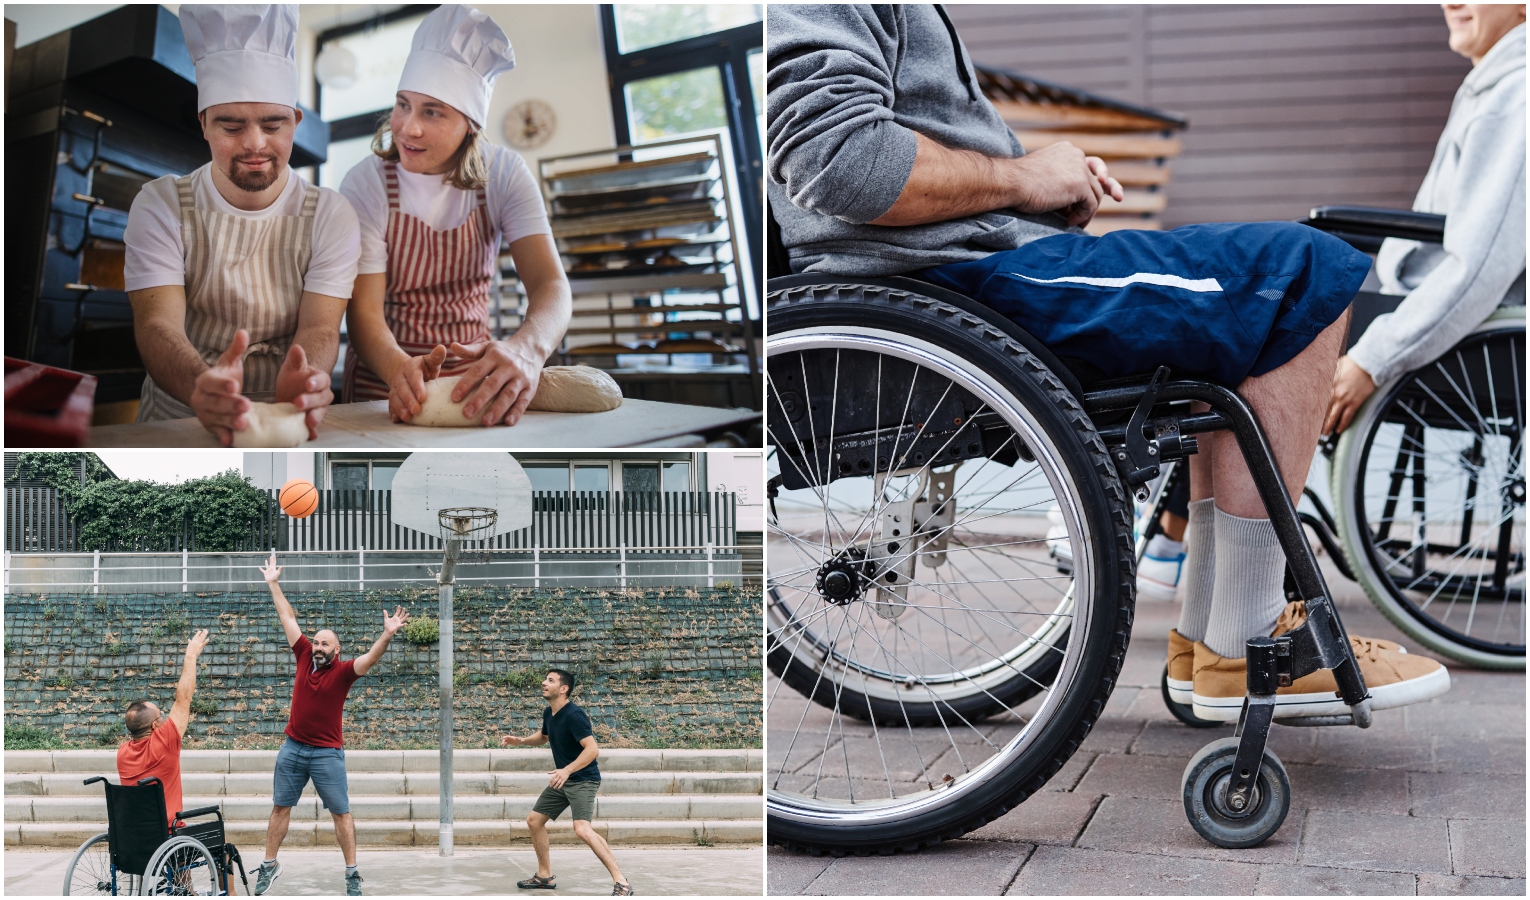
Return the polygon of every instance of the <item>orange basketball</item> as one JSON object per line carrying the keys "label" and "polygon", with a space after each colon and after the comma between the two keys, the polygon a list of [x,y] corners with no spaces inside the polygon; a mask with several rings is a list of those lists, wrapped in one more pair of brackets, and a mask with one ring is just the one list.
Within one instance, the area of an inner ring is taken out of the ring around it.
{"label": "orange basketball", "polygon": [[279,494],[279,501],[282,509],[287,515],[297,518],[307,518],[317,509],[319,502],[319,495],[313,483],[306,479],[293,479],[284,484]]}

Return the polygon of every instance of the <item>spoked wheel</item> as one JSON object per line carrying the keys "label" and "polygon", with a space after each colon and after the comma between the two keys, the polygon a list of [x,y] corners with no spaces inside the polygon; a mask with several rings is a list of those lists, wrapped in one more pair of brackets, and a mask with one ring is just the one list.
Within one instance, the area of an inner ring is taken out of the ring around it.
{"label": "spoked wheel", "polygon": [[63,891],[63,895],[99,895],[106,896],[118,893],[128,894],[133,892],[127,889],[127,876],[123,876],[120,892],[114,878],[111,862],[108,834],[103,832],[85,841],[76,851],[68,866]]}
{"label": "spoked wheel", "polygon": [[1240,774],[1234,771],[1239,738],[1225,738],[1209,743],[1191,759],[1182,777],[1182,799],[1191,825],[1203,838],[1220,847],[1238,849],[1256,846],[1278,831],[1287,816],[1291,800],[1288,776],[1281,762],[1272,751],[1266,748],[1247,810],[1239,810],[1231,807],[1226,796],[1228,786]]}
{"label": "spoked wheel", "polygon": [[[1080,745],[1114,686],[1129,636],[1134,586],[1129,504],[1097,434],[1072,394],[1025,348],[976,313],[944,301],[878,286],[786,290],[773,298],[767,369],[770,486],[767,629],[768,817],[770,841],[813,851],[865,853],[912,849],[962,834],[1006,812],[1044,784]],[[1048,510],[1061,512],[1073,560],[1072,574],[1061,573],[1047,551]]]}
{"label": "spoked wheel", "polygon": [[147,865],[142,883],[141,894],[148,895],[211,896],[220,894],[219,873],[212,855],[203,844],[194,838],[182,835],[171,838],[157,849]]}
{"label": "spoked wheel", "polygon": [[1398,627],[1428,648],[1466,663],[1489,668],[1525,668],[1525,510],[1524,429],[1525,341],[1523,310],[1498,312],[1459,345],[1432,364],[1376,391],[1340,439],[1332,472],[1337,522],[1348,562],[1371,599]]}

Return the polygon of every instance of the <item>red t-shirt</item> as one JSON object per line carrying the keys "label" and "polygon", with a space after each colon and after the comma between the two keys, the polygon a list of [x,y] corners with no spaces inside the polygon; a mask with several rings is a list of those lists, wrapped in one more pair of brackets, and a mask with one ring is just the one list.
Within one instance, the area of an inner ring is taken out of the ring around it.
{"label": "red t-shirt", "polygon": [[318,670],[312,659],[313,646],[306,636],[301,636],[292,646],[298,669],[294,685],[291,711],[285,733],[295,740],[317,747],[344,748],[341,721],[344,704],[350,687],[360,676],[354,671],[354,660],[336,661],[326,668]]}
{"label": "red t-shirt", "polygon": [[167,824],[174,825],[176,813],[182,810],[182,791],[180,757],[182,738],[173,721],[168,718],[147,738],[126,741],[117,750],[117,766],[120,784],[134,787],[141,778],[158,777],[163,785]]}

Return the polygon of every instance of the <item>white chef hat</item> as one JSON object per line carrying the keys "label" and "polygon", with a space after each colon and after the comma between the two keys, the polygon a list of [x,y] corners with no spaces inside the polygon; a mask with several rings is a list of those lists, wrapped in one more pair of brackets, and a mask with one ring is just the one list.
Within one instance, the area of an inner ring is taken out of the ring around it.
{"label": "white chef hat", "polygon": [[464,114],[480,127],[484,126],[494,83],[499,75],[514,68],[514,55],[508,38],[499,25],[486,15],[470,7],[461,5],[441,5],[422,21],[413,36],[412,46],[397,89],[425,94],[446,103]]}
{"label": "white chef hat", "polygon": [[240,102],[274,103],[292,107],[298,106],[298,70],[295,56],[298,25],[298,7],[291,4],[241,5],[181,5],[178,13],[188,49],[195,65],[198,90],[198,113],[217,104]]}

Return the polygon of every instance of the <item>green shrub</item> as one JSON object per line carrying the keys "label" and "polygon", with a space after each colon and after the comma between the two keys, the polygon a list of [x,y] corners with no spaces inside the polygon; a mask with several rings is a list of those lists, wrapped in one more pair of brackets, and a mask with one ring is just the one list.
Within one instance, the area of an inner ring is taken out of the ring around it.
{"label": "green shrub", "polygon": [[19,724],[5,724],[4,729],[4,749],[8,751],[17,750],[44,750],[61,749],[64,743],[57,737],[41,728]]}
{"label": "green shrub", "polygon": [[190,705],[190,709],[192,713],[205,716],[216,714],[219,708],[217,702],[209,697],[203,696],[194,696]]}
{"label": "green shrub", "polygon": [[439,622],[435,619],[427,617],[410,618],[403,627],[402,632],[406,640],[418,645],[427,645],[439,641]]}
{"label": "green shrub", "polygon": [[58,674],[45,680],[45,686],[60,688],[67,690],[72,688],[76,683],[74,678],[67,673],[60,670]]}
{"label": "green shrub", "polygon": [[533,670],[525,668],[497,675],[493,680],[493,684],[518,689],[524,689],[534,687],[540,684],[542,678]]}
{"label": "green shrub", "polygon": [[730,580],[715,581],[715,590],[731,591],[734,587],[734,583]]}

